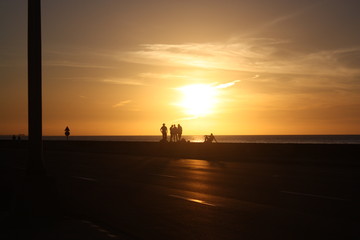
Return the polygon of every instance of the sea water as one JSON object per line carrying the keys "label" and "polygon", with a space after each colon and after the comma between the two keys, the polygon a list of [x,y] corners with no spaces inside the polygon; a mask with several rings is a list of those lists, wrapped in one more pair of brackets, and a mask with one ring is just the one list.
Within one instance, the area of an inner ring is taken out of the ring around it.
{"label": "sea water", "polygon": [[[288,143],[305,144],[360,144],[360,135],[215,135],[217,142],[222,143],[277,143],[284,144]],[[70,135],[69,140],[74,141],[120,141],[143,142],[158,142],[162,139],[160,135],[144,136],[74,136]],[[195,142],[204,142],[204,135],[184,135],[183,137],[186,141]],[[65,134],[64,136],[44,136],[43,139],[46,140],[66,140]],[[11,139],[13,136],[6,136],[2,135],[0,139]],[[22,141],[28,138],[25,136],[21,136]]]}

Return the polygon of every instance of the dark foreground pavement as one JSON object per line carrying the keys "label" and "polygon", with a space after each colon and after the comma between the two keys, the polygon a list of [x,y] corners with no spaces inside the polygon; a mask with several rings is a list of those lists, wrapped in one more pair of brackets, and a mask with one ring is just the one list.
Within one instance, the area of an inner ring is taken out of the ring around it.
{"label": "dark foreground pavement", "polygon": [[[360,177],[358,165],[340,164],[315,164],[307,159],[306,164],[301,164],[300,158],[291,163],[291,154],[287,155],[290,164],[285,164],[286,159],[272,163],[249,158],[243,159],[239,156],[239,160],[217,159],[204,160],[187,158],[126,155],[122,153],[79,152],[52,149],[45,151],[46,166],[49,174],[56,182],[58,193],[52,207],[60,209],[54,218],[44,222],[44,218],[36,221],[32,221],[32,225],[27,223],[12,224],[3,221],[6,228],[2,233],[5,237],[12,236],[33,236],[37,239],[360,239],[360,223],[358,205],[360,199],[358,190]],[[15,149],[3,151],[2,156],[7,156],[11,168],[15,170],[2,179],[5,193],[12,191],[6,188],[6,181],[15,182],[25,164],[21,160],[21,151]],[[9,206],[4,197],[2,206]]]}
{"label": "dark foreground pavement", "polygon": [[8,221],[9,216],[4,214],[1,216],[2,220],[2,226],[0,235],[0,239],[4,240],[13,239],[27,239],[50,240],[76,240],[85,239],[98,240],[121,239],[128,239],[128,238],[110,231],[88,220],[73,219],[69,217],[56,218],[56,220],[42,219],[40,220],[31,218],[30,223],[19,222],[19,220]]}
{"label": "dark foreground pavement", "polygon": [[[34,199],[45,205],[43,209],[35,209],[29,202],[34,201],[33,196],[27,194],[26,189],[30,188],[29,178],[26,174],[26,151],[23,149],[16,149],[1,149],[0,180],[0,189],[1,193],[0,204],[0,240],[7,240],[33,239],[42,240],[76,240],[85,239],[98,240],[121,239],[129,239],[126,235],[111,228],[108,225],[93,221],[89,218],[83,218],[72,215],[73,211],[66,206],[61,200],[60,193],[58,191],[57,182],[54,177],[46,177],[46,181],[50,180],[51,184],[45,184],[46,188],[43,193],[37,193],[41,198],[46,197],[45,203],[42,199]],[[51,203],[47,202],[50,199]]]}

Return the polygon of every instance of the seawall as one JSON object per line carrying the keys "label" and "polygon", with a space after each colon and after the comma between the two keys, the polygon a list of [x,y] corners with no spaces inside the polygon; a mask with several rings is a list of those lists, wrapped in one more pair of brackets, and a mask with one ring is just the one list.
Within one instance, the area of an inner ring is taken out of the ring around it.
{"label": "seawall", "polygon": [[[44,141],[43,146],[45,151],[59,151],[88,152],[110,154],[116,154],[135,155],[159,157],[186,158],[211,160],[216,161],[242,161],[272,163],[325,164],[360,166],[360,145],[354,144],[274,144],[252,143],[214,143],[210,144],[198,143],[170,143],[148,142],[133,142],[79,141]],[[20,142],[4,140],[0,142],[0,148],[11,148],[26,149],[27,145],[27,141]]]}

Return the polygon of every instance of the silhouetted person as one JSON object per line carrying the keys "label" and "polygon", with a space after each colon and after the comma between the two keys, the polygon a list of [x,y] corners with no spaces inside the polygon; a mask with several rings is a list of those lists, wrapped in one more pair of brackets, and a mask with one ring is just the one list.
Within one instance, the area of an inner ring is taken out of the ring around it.
{"label": "silhouetted person", "polygon": [[12,135],[12,140],[15,141],[16,141],[16,135]]}
{"label": "silhouetted person", "polygon": [[174,126],[173,129],[173,138],[174,142],[177,142],[178,140],[178,130],[175,124],[172,126]]}
{"label": "silhouetted person", "polygon": [[205,139],[205,141],[203,142],[208,143],[212,143],[215,139],[216,144],[217,142],[217,141],[214,136],[212,132],[208,137],[206,134]]}
{"label": "silhouetted person", "polygon": [[67,141],[70,134],[70,130],[68,126],[67,126],[64,131],[65,131],[65,135],[67,139]]}
{"label": "silhouetted person", "polygon": [[178,142],[179,141],[181,141],[182,133],[182,127],[179,123],[177,129]]}
{"label": "silhouetted person", "polygon": [[171,125],[170,130],[170,142],[173,142],[174,138],[174,125]]}
{"label": "silhouetted person", "polygon": [[165,141],[166,143],[167,139],[167,126],[166,128],[165,123],[163,123],[162,128],[161,126],[160,130],[162,134],[162,141]]}

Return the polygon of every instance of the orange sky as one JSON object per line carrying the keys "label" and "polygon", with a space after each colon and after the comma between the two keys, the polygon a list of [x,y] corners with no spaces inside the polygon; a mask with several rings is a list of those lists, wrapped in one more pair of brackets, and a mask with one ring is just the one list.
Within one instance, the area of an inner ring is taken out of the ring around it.
{"label": "orange sky", "polygon": [[[176,1],[157,0],[153,1],[66,0],[62,1],[42,1],[43,43],[43,135],[63,135],[65,126],[69,126],[73,135],[157,135],[163,122],[168,125],[181,123],[185,134],[277,134],[360,134],[360,34],[357,30],[360,18],[357,12],[359,3],[355,1],[344,2],[336,0],[316,1],[255,0],[251,1],[212,0]],[[27,133],[26,0],[3,0],[0,4],[0,125],[0,135],[9,134]]]}

